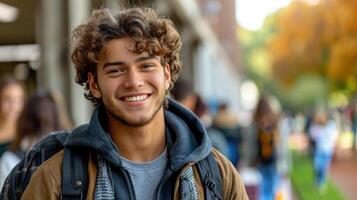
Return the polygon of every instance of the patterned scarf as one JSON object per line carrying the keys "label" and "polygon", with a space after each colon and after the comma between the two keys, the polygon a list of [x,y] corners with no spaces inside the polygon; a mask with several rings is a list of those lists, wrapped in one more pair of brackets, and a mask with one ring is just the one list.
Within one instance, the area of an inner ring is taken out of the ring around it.
{"label": "patterned scarf", "polygon": [[[115,198],[114,189],[111,177],[111,174],[106,162],[103,158],[98,155],[97,156],[98,163],[97,174],[97,178],[95,194],[95,200],[114,200]],[[183,200],[198,200],[198,194],[197,189],[195,184],[194,175],[192,167],[187,167],[183,172],[180,177],[180,199]]]}
{"label": "patterned scarf", "polygon": [[106,162],[101,156],[97,155],[98,164],[97,171],[97,179],[95,193],[95,200],[113,200],[115,199],[114,190],[111,177],[110,174],[109,167],[108,167]]}
{"label": "patterned scarf", "polygon": [[197,189],[195,184],[194,175],[192,167],[187,167],[183,172],[180,177],[180,199],[183,200],[198,200],[198,196]]}

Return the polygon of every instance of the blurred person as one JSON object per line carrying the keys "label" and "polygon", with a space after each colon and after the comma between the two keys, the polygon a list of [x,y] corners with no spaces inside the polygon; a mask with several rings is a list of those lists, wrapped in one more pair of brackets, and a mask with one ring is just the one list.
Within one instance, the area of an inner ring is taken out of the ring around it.
{"label": "blurred person", "polygon": [[193,91],[193,87],[191,82],[182,78],[179,78],[175,83],[175,84],[170,92],[172,97],[178,102],[186,108],[191,111],[204,123],[205,127],[209,127],[211,125],[212,121],[210,113],[207,105],[202,98],[202,97]]}
{"label": "blurred person", "polygon": [[312,160],[313,159],[315,150],[315,146],[316,146],[314,139],[311,136],[311,132],[310,134],[311,129],[314,119],[314,112],[313,110],[309,110],[308,112],[307,110],[305,124],[304,130],[307,137],[308,143],[308,147],[307,145],[309,156]]}
{"label": "blurred person", "polygon": [[182,78],[178,78],[178,79],[170,92],[173,98],[174,99],[186,108],[192,111],[193,113],[195,110],[196,100],[196,96],[193,90],[193,87],[191,82],[187,80]]}
{"label": "blurred person", "polygon": [[316,185],[321,192],[325,192],[323,191],[326,190],[326,180],[329,170],[338,134],[338,128],[336,122],[330,117],[328,115],[325,111],[317,111],[314,116],[314,120],[310,130],[311,138],[315,141],[314,161],[315,177],[315,181]]}
{"label": "blurred person", "polygon": [[211,142],[212,146],[222,153],[223,155],[227,156],[229,152],[228,149],[228,142],[226,138],[222,132],[211,127],[212,121],[211,117],[208,110],[208,106],[206,104],[200,96],[194,93],[191,83],[185,79],[179,78],[176,82],[171,92],[172,97],[186,108],[193,112],[204,124],[207,129],[207,132]]}
{"label": "blurred person", "polygon": [[17,119],[22,109],[25,93],[23,88],[20,82],[10,75],[6,75],[0,78],[0,156],[7,150],[10,143],[15,137]]}
{"label": "blurred person", "polygon": [[297,113],[294,118],[293,129],[293,131],[299,134],[303,134],[305,130],[306,120],[307,120],[305,116],[301,113]]}
{"label": "blurred person", "polygon": [[[245,189],[238,173],[225,157],[217,151],[212,149],[205,129],[194,114],[166,96],[177,78],[181,67],[179,52],[181,45],[181,38],[170,20],[158,17],[151,8],[131,8],[120,11],[114,17],[107,9],[95,10],[86,22],[78,26],[72,34],[75,41],[72,59],[76,68],[76,83],[85,86],[86,96],[96,107],[88,124],[77,127],[66,137],[63,150],[58,152],[43,163],[34,173],[22,196],[22,199],[58,199],[68,193],[61,193],[64,179],[68,178],[67,173],[62,171],[68,154],[75,148],[81,148],[80,155],[88,158],[87,163],[82,164],[88,167],[87,182],[78,182],[76,178],[73,183],[76,188],[83,189],[79,195],[87,199],[211,199],[218,197],[224,199],[247,199]],[[220,180],[221,184],[212,180]],[[72,183],[64,186],[71,187]],[[205,174],[210,176],[200,176]],[[220,188],[217,193],[216,188]]]}
{"label": "blurred person", "polygon": [[[277,163],[278,171],[282,173],[283,175],[287,175],[289,172],[290,167],[291,163],[289,151],[289,140],[291,135],[294,131],[293,123],[294,120],[290,112],[284,112],[286,113],[281,113],[278,124],[279,142],[276,146],[278,158]],[[300,131],[298,134],[302,134]]]}
{"label": "blurred person", "polygon": [[276,146],[278,138],[278,121],[277,117],[273,111],[270,104],[269,99],[265,96],[261,96],[258,102],[254,115],[254,120],[256,135],[256,141],[258,150],[257,152],[255,164],[256,164],[262,176],[262,180],[260,186],[260,200],[271,200],[275,199],[276,193],[276,187],[278,183],[277,168],[277,157]]}
{"label": "blurred person", "polygon": [[[25,153],[31,146],[42,138],[50,132],[58,130],[71,128],[68,122],[69,120],[64,117],[63,111],[59,106],[56,101],[52,93],[46,90],[40,90],[31,95],[31,96],[26,102],[23,110],[20,115],[18,120],[16,134],[15,138],[10,147],[10,149],[3,154],[0,159],[0,188],[2,188],[3,183],[6,177],[10,172],[15,165],[23,158]],[[60,98],[58,93],[56,98]]]}
{"label": "blurred person", "polygon": [[[289,175],[290,175],[290,170],[292,162],[290,152],[289,146],[291,137],[293,132],[295,135],[294,130],[294,120],[290,112],[282,112],[279,114],[277,114],[278,122],[278,135],[279,141],[276,145],[277,160],[276,162],[278,178],[276,190],[276,195],[275,199],[291,199],[291,191]],[[299,135],[304,135],[303,130],[298,132]]]}
{"label": "blurred person", "polygon": [[231,161],[234,166],[238,167],[239,162],[240,158],[241,138],[241,136],[240,127],[238,123],[238,119],[234,114],[230,112],[228,108],[228,104],[224,102],[221,102],[218,107],[218,111],[213,118],[213,121],[211,129],[218,131],[219,131],[223,134],[226,139],[227,143],[226,155],[229,160]]}
{"label": "blurred person", "polygon": [[357,149],[356,150],[357,138],[356,139],[357,131],[357,101],[355,101],[352,106],[351,118],[352,130],[353,135],[352,142],[352,150],[355,154]]}

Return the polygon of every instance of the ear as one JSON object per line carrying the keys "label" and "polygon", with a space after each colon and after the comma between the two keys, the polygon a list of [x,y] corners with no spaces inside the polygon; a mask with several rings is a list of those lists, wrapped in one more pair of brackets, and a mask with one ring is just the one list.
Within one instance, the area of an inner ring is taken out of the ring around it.
{"label": "ear", "polygon": [[165,82],[165,89],[168,90],[170,86],[171,82],[171,73],[169,64],[165,64],[164,68]]}
{"label": "ear", "polygon": [[89,88],[94,97],[98,98],[98,99],[102,97],[102,95],[96,79],[94,74],[90,73],[88,73]]}

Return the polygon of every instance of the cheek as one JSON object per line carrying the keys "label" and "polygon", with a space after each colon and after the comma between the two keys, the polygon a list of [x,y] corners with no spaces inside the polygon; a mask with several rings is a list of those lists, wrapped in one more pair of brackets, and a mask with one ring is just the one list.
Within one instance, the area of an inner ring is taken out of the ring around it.
{"label": "cheek", "polygon": [[166,90],[168,88],[168,84],[166,83],[168,83],[166,77],[162,74],[158,74],[151,76],[149,80],[150,80],[150,83],[159,89],[159,88],[163,88],[163,86]]}
{"label": "cheek", "polygon": [[11,102],[7,100],[4,100],[1,105],[1,109],[4,110],[9,110],[9,109],[11,106]]}
{"label": "cheek", "polygon": [[119,90],[119,86],[117,82],[118,81],[105,81],[104,83],[100,84],[100,90],[103,98],[112,98],[116,96],[118,96]]}

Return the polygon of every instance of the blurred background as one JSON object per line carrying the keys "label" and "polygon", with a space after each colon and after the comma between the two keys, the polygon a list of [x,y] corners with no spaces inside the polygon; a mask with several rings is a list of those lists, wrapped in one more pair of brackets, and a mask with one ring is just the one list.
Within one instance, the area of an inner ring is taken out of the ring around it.
{"label": "blurred background", "polygon": [[[207,127],[213,145],[227,155],[240,172],[251,199],[273,199],[264,196],[265,190],[273,194],[274,199],[356,199],[357,171],[356,141],[357,123],[357,22],[357,0],[173,0],[0,0],[0,75],[12,75],[23,84],[27,96],[40,88],[45,88],[63,97],[63,109],[68,111],[68,121],[75,126],[87,122],[93,109],[91,104],[83,97],[84,90],[74,82],[75,71],[70,61],[71,45],[71,31],[87,18],[93,9],[106,7],[113,11],[136,5],[152,7],[161,15],[168,17],[173,21],[181,35],[183,43],[181,58],[183,65],[180,81],[171,95],[197,114]],[[273,127],[271,143],[274,176],[265,180],[266,165],[259,158],[260,151],[265,152],[266,147],[259,141],[261,128],[263,133]],[[321,173],[326,175],[320,186],[317,153],[320,147],[320,138],[330,138],[322,148],[329,148],[329,155]],[[271,112],[271,124],[267,126],[259,112]],[[260,111],[257,106],[262,99],[267,101],[269,109],[264,108]],[[275,187],[270,190],[262,186],[266,180]],[[326,133],[324,137],[318,136],[318,131]]]}

